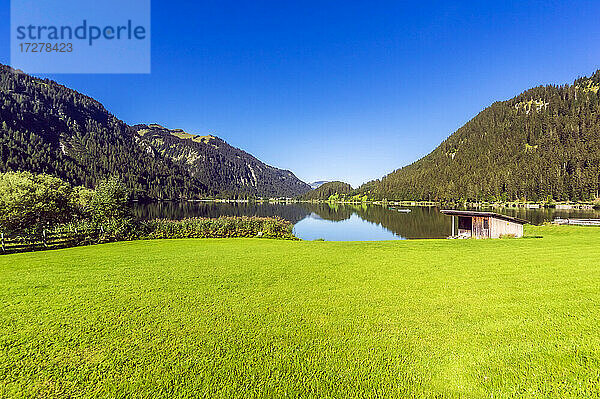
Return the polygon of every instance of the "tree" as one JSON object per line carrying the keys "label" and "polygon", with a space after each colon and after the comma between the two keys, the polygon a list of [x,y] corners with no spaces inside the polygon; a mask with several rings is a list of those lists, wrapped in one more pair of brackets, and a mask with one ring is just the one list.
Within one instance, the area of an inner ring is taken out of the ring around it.
{"label": "tree", "polygon": [[28,172],[9,172],[0,174],[0,226],[5,233],[15,233],[30,229],[38,230],[57,223],[68,221],[71,217],[71,209],[69,205],[69,199],[71,192],[70,185],[58,178],[44,174],[34,175]]}
{"label": "tree", "polygon": [[78,186],[73,188],[71,194],[69,203],[72,210],[73,216],[78,219],[89,219],[91,216],[91,206],[95,193],[95,191],[87,188],[83,186]]}
{"label": "tree", "polygon": [[105,223],[113,223],[120,220],[129,220],[131,217],[131,209],[129,201],[129,192],[123,183],[116,177],[111,177],[100,182],[95,191],[89,203],[89,208],[93,221],[100,224]]}

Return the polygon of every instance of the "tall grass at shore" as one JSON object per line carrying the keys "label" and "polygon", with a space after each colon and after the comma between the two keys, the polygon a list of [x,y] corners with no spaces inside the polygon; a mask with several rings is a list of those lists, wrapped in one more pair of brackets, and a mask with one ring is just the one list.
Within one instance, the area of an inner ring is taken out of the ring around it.
{"label": "tall grass at shore", "polygon": [[152,239],[161,238],[221,238],[244,237],[256,237],[286,239],[294,239],[292,232],[293,226],[290,222],[274,217],[242,217],[197,218],[188,218],[181,220],[172,220],[158,219],[139,222],[139,237]]}

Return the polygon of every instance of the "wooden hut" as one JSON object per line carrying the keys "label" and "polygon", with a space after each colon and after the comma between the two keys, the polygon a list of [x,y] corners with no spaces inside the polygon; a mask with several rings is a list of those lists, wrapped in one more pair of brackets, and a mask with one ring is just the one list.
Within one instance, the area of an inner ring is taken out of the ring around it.
{"label": "wooden hut", "polygon": [[[442,210],[441,212],[452,217],[452,236],[460,238],[499,238],[503,236],[523,237],[523,225],[528,223],[528,221],[521,219],[491,212],[466,211],[454,210]],[[455,215],[458,220],[458,228],[455,234]]]}

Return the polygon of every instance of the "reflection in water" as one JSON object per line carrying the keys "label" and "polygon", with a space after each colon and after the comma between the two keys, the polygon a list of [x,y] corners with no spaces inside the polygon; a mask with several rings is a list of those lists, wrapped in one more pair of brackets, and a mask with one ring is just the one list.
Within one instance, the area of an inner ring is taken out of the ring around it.
{"label": "reflection in water", "polygon": [[356,241],[385,240],[402,239],[402,237],[376,223],[367,222],[356,214],[352,214],[349,218],[339,221],[333,221],[324,219],[314,213],[297,223],[294,227],[294,234],[299,237],[305,240],[325,239],[329,241]]}
{"label": "reflection in water", "polygon": [[328,204],[317,204],[301,203],[297,205],[305,209],[310,213],[316,214],[322,219],[330,221],[342,221],[350,218],[353,213],[354,209],[353,207],[345,204],[338,204],[334,203]]}
{"label": "reflection in water", "polygon": [[450,235],[451,231],[451,218],[440,213],[438,208],[426,207],[412,207],[410,213],[403,213],[380,206],[376,207],[371,206],[364,209],[357,210],[358,215],[365,220],[382,224],[386,228],[406,238],[444,238]]}
{"label": "reflection in water", "polygon": [[306,217],[310,212],[301,207],[282,204],[274,204],[266,203],[262,204],[252,203],[188,202],[172,202],[156,202],[143,204],[139,203],[134,206],[134,216],[140,219],[150,219],[163,218],[176,220],[191,217],[199,217],[216,218],[222,216],[247,216],[270,217],[276,216],[289,221],[294,224]]}
{"label": "reflection in water", "polygon": [[[135,204],[134,215],[141,219],[163,218],[178,219],[189,217],[248,216],[259,216],[263,217],[276,216],[287,220],[295,225],[295,234],[302,239],[349,240],[387,240],[403,238],[444,238],[451,234],[451,218],[440,213],[437,207],[411,207],[411,213],[404,213],[378,205],[354,204],[320,204],[298,203],[294,204],[189,202],[159,202],[146,204]],[[588,210],[572,210],[505,208],[492,211],[525,219],[535,225],[558,218],[600,218],[600,211]]]}

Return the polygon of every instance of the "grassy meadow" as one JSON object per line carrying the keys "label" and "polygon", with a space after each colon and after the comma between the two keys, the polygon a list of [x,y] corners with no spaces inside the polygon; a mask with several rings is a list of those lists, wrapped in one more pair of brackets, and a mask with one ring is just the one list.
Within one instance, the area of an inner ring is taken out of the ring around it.
{"label": "grassy meadow", "polygon": [[600,228],[563,226],[527,227],[527,238],[498,240],[418,240],[399,242],[309,242],[254,239],[184,239],[123,242],[50,251],[0,256],[0,397],[320,397],[429,397],[433,398],[600,397]]}

